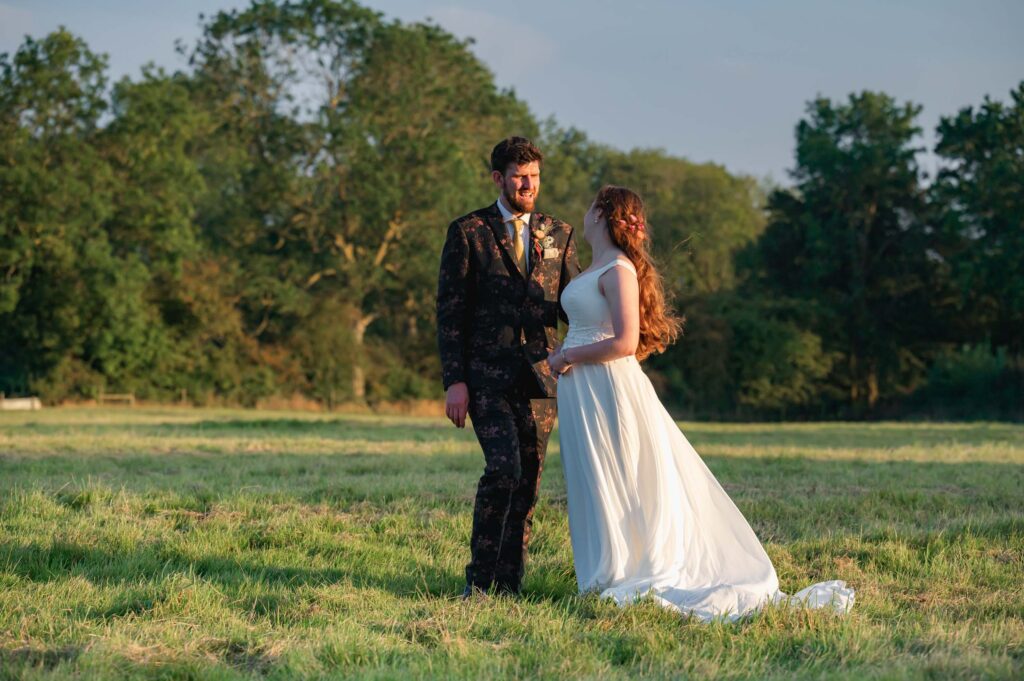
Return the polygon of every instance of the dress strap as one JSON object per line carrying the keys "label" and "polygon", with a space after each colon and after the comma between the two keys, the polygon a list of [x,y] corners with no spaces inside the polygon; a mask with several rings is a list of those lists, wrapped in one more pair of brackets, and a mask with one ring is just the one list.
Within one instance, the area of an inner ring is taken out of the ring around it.
{"label": "dress strap", "polygon": [[597,270],[599,276],[615,265],[620,265],[631,271],[636,275],[636,270],[633,264],[627,259],[616,258],[611,261]]}

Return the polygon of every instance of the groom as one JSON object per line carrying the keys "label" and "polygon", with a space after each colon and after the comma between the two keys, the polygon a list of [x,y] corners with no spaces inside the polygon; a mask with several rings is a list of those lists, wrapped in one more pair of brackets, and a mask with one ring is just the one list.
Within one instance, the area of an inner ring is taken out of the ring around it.
{"label": "groom", "polygon": [[493,586],[500,592],[519,594],[532,521],[546,448],[556,414],[556,382],[546,360],[553,346],[559,317],[568,322],[559,302],[561,292],[580,269],[570,225],[533,210],[539,190],[542,153],[527,139],[513,136],[500,142],[491,153],[492,178],[499,193],[497,202],[455,220],[449,226],[441,258],[437,298],[438,341],[446,393],[446,415],[459,429],[464,427],[468,412],[484,454],[485,468],[476,493],[471,541],[471,562],[467,565],[464,598]]}

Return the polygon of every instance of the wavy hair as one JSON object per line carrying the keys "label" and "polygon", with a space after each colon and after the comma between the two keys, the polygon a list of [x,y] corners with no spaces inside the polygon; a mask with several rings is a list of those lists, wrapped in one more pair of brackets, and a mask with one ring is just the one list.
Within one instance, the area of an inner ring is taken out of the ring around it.
{"label": "wavy hair", "polygon": [[524,165],[535,161],[542,164],[544,157],[541,151],[528,138],[513,136],[503,140],[494,147],[491,154],[491,169],[505,175],[510,164]]}
{"label": "wavy hair", "polygon": [[638,360],[642,360],[652,354],[661,353],[682,334],[684,317],[676,316],[667,303],[661,276],[658,272],[649,251],[650,240],[644,205],[640,196],[628,188],[611,185],[606,185],[599,191],[595,200],[595,206],[606,221],[611,241],[626,254],[636,269],[639,288],[639,314],[640,330],[638,346],[635,354]]}

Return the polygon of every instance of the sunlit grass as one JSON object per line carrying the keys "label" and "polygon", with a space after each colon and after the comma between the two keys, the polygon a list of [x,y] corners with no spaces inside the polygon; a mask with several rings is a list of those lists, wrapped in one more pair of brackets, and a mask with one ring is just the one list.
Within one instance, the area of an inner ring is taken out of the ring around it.
{"label": "sunlit grass", "polygon": [[820,612],[770,610],[738,625],[690,623],[648,602],[626,609],[576,594],[556,433],[548,453],[523,598],[461,602],[473,497],[483,461],[474,437],[437,419],[189,409],[66,409],[0,414],[0,679],[15,678],[613,678],[707,676],[726,678],[1014,678],[1024,670],[1024,427],[1002,424],[682,424],[682,428],[762,538],[787,592],[824,579],[845,579],[858,591],[854,611],[844,619]]}

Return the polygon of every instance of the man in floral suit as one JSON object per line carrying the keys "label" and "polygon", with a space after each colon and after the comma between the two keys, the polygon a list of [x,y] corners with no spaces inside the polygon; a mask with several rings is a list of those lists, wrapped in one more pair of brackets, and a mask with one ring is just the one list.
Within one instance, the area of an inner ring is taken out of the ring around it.
{"label": "man in floral suit", "polygon": [[466,567],[465,597],[491,589],[510,594],[519,594],[544,457],[556,414],[556,381],[546,360],[555,343],[558,318],[568,321],[559,303],[561,291],[580,270],[571,226],[533,209],[539,191],[542,154],[527,138],[511,137],[500,142],[491,153],[492,178],[500,193],[497,202],[455,220],[449,226],[441,258],[437,298],[438,341],[446,393],[446,415],[458,428],[464,428],[467,412],[484,453],[486,467],[479,481],[474,508],[470,563]]}

